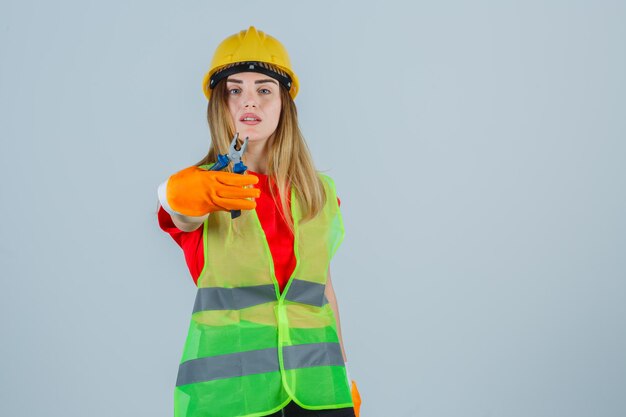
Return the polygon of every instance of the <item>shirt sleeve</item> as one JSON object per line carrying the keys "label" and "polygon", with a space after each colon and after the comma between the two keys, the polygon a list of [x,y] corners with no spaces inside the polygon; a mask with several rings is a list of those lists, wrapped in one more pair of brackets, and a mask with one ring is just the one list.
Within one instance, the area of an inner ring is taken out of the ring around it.
{"label": "shirt sleeve", "polygon": [[157,215],[160,228],[171,236],[174,241],[180,246],[183,251],[188,268],[193,279],[196,284],[199,276],[204,266],[203,237],[203,228],[201,227],[191,232],[185,232],[177,228],[173,222],[169,213],[167,213],[160,205]]}

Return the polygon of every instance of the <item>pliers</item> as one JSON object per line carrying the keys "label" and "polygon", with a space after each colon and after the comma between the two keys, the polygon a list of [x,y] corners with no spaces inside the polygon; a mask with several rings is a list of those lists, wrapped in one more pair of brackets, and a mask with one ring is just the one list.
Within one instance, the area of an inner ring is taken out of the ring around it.
{"label": "pliers", "polygon": [[[233,161],[233,172],[237,174],[242,174],[247,170],[247,166],[242,162],[242,157],[247,147],[248,141],[248,137],[245,138],[239,150],[237,150],[238,138],[238,131],[232,140],[227,154],[217,154],[218,161],[208,170],[213,171],[219,171],[227,167]],[[241,214],[241,210],[231,210],[231,219],[238,218]]]}

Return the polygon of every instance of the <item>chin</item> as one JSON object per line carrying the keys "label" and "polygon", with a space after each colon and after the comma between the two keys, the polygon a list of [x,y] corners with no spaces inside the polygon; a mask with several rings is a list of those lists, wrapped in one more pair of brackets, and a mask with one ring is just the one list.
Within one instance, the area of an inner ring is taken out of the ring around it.
{"label": "chin", "polygon": [[248,136],[249,140],[249,142],[263,142],[268,140],[269,138],[269,136],[265,136],[255,135],[254,134],[250,135],[244,135],[242,137],[240,133],[240,137],[244,138],[247,136]]}
{"label": "chin", "polygon": [[241,129],[237,132],[239,132],[239,136],[242,140],[248,137],[250,142],[261,142],[267,140],[271,135],[255,132],[254,130],[246,129]]}

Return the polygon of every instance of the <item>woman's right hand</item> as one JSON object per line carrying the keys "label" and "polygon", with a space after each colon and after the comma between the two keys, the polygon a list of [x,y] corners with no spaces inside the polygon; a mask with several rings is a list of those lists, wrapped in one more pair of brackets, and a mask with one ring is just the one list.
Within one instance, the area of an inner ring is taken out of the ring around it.
{"label": "woman's right hand", "polygon": [[159,186],[159,199],[163,208],[172,215],[179,215],[191,217],[200,217],[219,210],[227,211],[234,210],[250,210],[256,208],[256,203],[248,198],[259,198],[260,190],[256,188],[243,188],[258,183],[258,177],[251,175],[243,175],[219,171],[208,171],[195,166],[191,166],[169,177],[167,181]]}

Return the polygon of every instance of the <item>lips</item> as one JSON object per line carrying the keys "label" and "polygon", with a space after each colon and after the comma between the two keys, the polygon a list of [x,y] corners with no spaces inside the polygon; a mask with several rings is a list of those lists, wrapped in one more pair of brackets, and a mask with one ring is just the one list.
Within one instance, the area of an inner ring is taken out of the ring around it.
{"label": "lips", "polygon": [[239,121],[240,121],[244,123],[250,123],[255,124],[261,122],[262,119],[257,115],[253,113],[245,113],[240,117]]}

